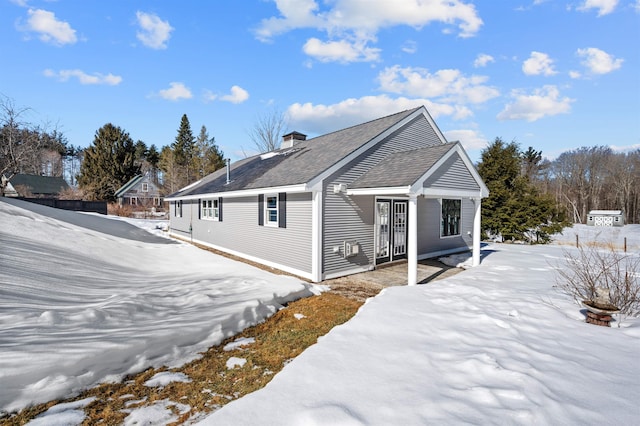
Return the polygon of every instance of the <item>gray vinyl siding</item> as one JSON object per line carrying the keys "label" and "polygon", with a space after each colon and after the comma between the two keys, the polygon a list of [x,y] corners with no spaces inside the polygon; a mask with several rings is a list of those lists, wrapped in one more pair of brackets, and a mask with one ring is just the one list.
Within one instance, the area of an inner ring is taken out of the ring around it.
{"label": "gray vinyl siding", "polygon": [[169,206],[169,212],[171,232],[182,238],[190,238],[190,227],[192,214],[195,213],[195,217],[197,218],[197,208],[198,210],[197,199],[193,202],[189,201],[182,201],[182,217],[176,217],[175,213],[176,209],[175,206],[176,202],[171,202]]}
{"label": "gray vinyl siding", "polygon": [[[323,204],[323,273],[330,274],[375,264],[374,252],[375,196],[347,196],[343,193],[333,194],[334,184],[343,183],[348,185],[360,177],[375,165],[384,160],[389,154],[431,146],[442,143],[424,116],[419,116],[413,121],[392,134],[326,179],[323,188],[325,197]],[[342,247],[344,241],[356,241],[360,247],[360,253],[355,257],[343,258],[342,251],[334,253],[334,247]]]}
{"label": "gray vinyl siding", "polygon": [[473,222],[475,211],[473,201],[463,198],[461,204],[461,236],[443,237],[440,236],[441,220],[441,204],[439,199],[427,199],[419,196],[418,201],[418,256],[431,253],[465,247],[470,248],[472,245],[472,236],[468,233],[473,231]]}
{"label": "gray vinyl siding", "polygon": [[287,194],[286,205],[286,228],[258,225],[258,196],[234,198],[223,197],[222,210],[222,221],[217,221],[205,219],[198,219],[197,199],[192,222],[193,230],[193,239],[260,259],[300,270],[311,274],[312,254],[311,240],[312,222],[312,204],[311,193],[300,193],[298,194]]}
{"label": "gray vinyl siding", "polygon": [[438,170],[424,182],[423,187],[463,190],[468,190],[479,191],[480,187],[475,180],[458,154],[456,153],[449,158],[444,164],[440,166]]}

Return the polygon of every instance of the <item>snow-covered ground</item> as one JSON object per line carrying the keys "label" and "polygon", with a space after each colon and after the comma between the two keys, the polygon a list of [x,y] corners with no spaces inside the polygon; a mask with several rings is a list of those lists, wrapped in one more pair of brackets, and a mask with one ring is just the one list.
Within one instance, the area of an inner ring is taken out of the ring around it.
{"label": "snow-covered ground", "polygon": [[640,224],[634,224],[626,225],[623,227],[601,227],[589,226],[582,224],[577,224],[572,227],[564,229],[562,233],[553,235],[553,243],[558,244],[571,245],[575,245],[577,235],[579,244],[596,243],[602,245],[606,245],[610,244],[619,249],[623,249],[626,237],[627,252],[632,253],[636,253],[640,252]]}
{"label": "snow-covered ground", "polygon": [[[150,366],[176,366],[194,358],[198,353],[249,326],[259,322],[276,311],[285,303],[312,294],[310,286],[294,278],[274,275],[250,266],[150,233],[123,220],[98,215],[69,212],[3,198],[0,202],[0,411],[13,411],[30,404],[68,396],[100,382],[118,380],[127,374],[141,371]],[[154,223],[149,230],[162,235]],[[150,221],[137,221],[137,225],[145,227]]]}
{"label": "snow-covered ground", "polygon": [[[289,364],[263,389],[230,403],[201,422],[205,425],[366,425],[493,424],[554,425],[638,424],[640,417],[640,319],[628,319],[609,328],[587,324],[581,309],[570,298],[554,289],[554,269],[563,263],[563,250],[574,250],[570,247],[495,244],[484,247],[482,264],[452,277],[426,285],[388,288],[364,305],[351,321],[334,329]],[[453,264],[464,260],[462,256],[454,256]]]}
{"label": "snow-covered ground", "polygon": [[[266,387],[229,404],[203,420],[203,424],[232,425],[547,424],[637,424],[640,413],[640,319],[628,319],[609,328],[585,324],[582,308],[554,288],[554,268],[563,266],[563,250],[575,250],[569,245],[540,246],[492,244],[484,247],[482,265],[441,281],[413,287],[391,287],[368,301],[351,321],[334,329],[287,365]],[[285,301],[309,292],[295,279],[274,276],[191,247],[145,233],[123,221],[61,212],[58,220],[0,202],[0,408],[13,409],[33,401],[48,400],[150,365],[175,364],[194,356],[195,352],[263,318]],[[131,410],[125,424],[165,424],[177,418],[167,407],[177,401],[156,401],[153,405]],[[55,406],[33,424],[75,424],[84,418],[81,409],[90,399]],[[184,375],[161,373],[149,381],[149,386],[190,379]],[[640,228],[626,226],[622,231],[634,242]],[[564,231],[569,243],[573,242],[580,227]],[[451,263],[465,262],[465,254],[448,258]],[[250,338],[229,344],[250,347]],[[234,368],[242,368],[238,359],[230,359]],[[153,224],[148,230],[162,235]]]}

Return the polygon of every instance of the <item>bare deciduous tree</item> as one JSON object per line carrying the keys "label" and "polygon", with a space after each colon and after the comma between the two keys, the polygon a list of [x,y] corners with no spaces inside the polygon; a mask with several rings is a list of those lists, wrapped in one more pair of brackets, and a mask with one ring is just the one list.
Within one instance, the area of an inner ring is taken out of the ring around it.
{"label": "bare deciduous tree", "polygon": [[248,133],[255,147],[260,153],[269,152],[279,148],[281,139],[287,128],[287,122],[285,114],[280,110],[273,108],[258,116],[253,127]]}
{"label": "bare deciduous tree", "polygon": [[34,156],[39,148],[40,140],[36,132],[30,130],[31,125],[29,123],[22,121],[30,109],[25,107],[17,107],[12,99],[3,96],[0,100],[0,175],[2,178],[0,185],[0,195],[4,195],[4,191],[8,182],[14,174],[20,172],[23,164],[28,158]]}

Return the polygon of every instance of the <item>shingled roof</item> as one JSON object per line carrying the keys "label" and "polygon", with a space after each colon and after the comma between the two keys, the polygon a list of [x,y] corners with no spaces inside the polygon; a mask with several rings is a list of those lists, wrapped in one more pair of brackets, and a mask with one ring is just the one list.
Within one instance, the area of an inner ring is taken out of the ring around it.
{"label": "shingled roof", "polygon": [[24,174],[16,174],[8,180],[17,191],[19,186],[22,186],[28,189],[31,194],[38,195],[43,195],[54,196],[65,190],[69,189],[69,186],[63,177],[56,177]]}
{"label": "shingled roof", "polygon": [[285,186],[307,183],[335,164],[378,136],[422,107],[418,107],[314,138],[299,142],[294,147],[282,149],[241,160],[230,165],[230,181],[227,185],[226,168],[221,169],[199,181],[167,197],[172,198],[214,193]]}
{"label": "shingled roof", "polygon": [[[441,158],[460,142],[452,142],[444,144],[432,146],[413,150],[394,153],[372,168],[349,186],[352,189],[409,186],[413,184]],[[414,167],[415,164],[419,164],[421,167]]]}

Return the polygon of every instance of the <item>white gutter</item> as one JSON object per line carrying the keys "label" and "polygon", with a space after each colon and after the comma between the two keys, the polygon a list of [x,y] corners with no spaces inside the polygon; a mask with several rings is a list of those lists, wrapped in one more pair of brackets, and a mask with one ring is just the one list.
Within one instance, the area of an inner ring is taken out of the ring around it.
{"label": "white gutter", "polygon": [[285,192],[288,193],[296,193],[309,192],[312,190],[305,184],[298,184],[296,185],[290,185],[284,186],[249,189],[233,191],[219,192],[195,194],[186,196],[180,196],[163,198],[165,201],[194,200],[202,198],[215,197],[227,197],[231,198],[234,197],[255,196],[261,194]]}

